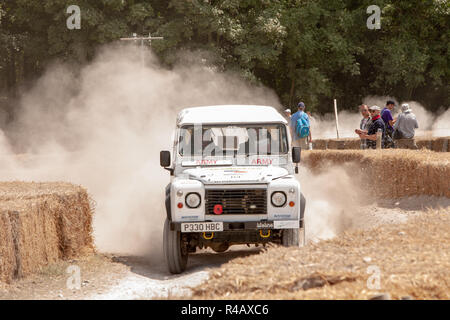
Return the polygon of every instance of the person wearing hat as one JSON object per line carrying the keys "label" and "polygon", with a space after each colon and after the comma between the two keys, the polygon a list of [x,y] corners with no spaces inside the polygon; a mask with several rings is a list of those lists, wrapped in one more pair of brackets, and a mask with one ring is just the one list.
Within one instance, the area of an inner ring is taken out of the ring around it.
{"label": "person wearing hat", "polygon": [[369,112],[371,116],[371,122],[369,127],[366,132],[366,130],[356,130],[356,132],[360,137],[362,139],[367,139],[367,148],[371,148],[375,149],[376,145],[377,135],[378,129],[381,129],[382,135],[382,147],[384,145],[386,130],[385,124],[380,115],[381,111],[380,107],[374,106],[369,107]]}
{"label": "person wearing hat", "polygon": [[414,113],[412,113],[412,109],[410,108],[409,104],[405,103],[401,106],[402,113],[398,117],[396,122],[394,125],[394,139],[413,139],[415,135],[415,129],[419,128],[417,119]]}
{"label": "person wearing hat", "polygon": [[306,150],[308,149],[308,142],[312,142],[311,134],[310,121],[308,114],[305,111],[306,106],[305,106],[304,102],[299,102],[297,106],[299,110],[291,116],[290,124],[291,134],[293,142],[293,146],[300,147]]}
{"label": "person wearing hat", "polygon": [[284,110],[284,114],[287,120],[289,121],[291,117],[291,111],[288,107],[288,109]]}

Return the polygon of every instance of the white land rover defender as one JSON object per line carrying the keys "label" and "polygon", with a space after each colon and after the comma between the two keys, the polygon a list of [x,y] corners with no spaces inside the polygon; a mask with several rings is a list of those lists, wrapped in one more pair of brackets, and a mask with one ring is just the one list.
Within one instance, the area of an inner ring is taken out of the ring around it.
{"label": "white land rover defender", "polygon": [[171,182],[166,188],[166,196],[165,201],[167,216],[164,227],[164,252],[169,271],[173,273],[182,273],[186,268],[189,253],[194,253],[196,249],[209,247],[218,252],[225,252],[232,244],[256,244],[277,243],[287,246],[296,246],[303,245],[305,240],[304,219],[305,199],[301,193],[300,184],[293,174],[299,170],[297,166],[300,161],[301,149],[296,147],[290,149],[291,141],[287,121],[271,106],[226,105],[188,108],[180,112],[177,119],[172,162],[170,151],[160,151],[160,165],[171,172]]}

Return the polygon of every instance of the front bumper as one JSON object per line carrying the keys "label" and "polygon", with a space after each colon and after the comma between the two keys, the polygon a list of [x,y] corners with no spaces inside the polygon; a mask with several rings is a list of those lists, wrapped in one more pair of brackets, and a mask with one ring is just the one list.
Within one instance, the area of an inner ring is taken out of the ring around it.
{"label": "front bumper", "polygon": [[[273,230],[290,229],[282,226],[283,222],[278,220],[274,221],[265,221],[234,222],[223,222],[223,231],[231,231],[238,230],[242,231],[242,230],[246,231],[265,230]],[[181,231],[182,222],[170,222],[170,229],[173,231]],[[299,228],[304,228],[304,221],[300,219],[299,224]],[[198,222],[210,222],[208,221],[195,221]]]}

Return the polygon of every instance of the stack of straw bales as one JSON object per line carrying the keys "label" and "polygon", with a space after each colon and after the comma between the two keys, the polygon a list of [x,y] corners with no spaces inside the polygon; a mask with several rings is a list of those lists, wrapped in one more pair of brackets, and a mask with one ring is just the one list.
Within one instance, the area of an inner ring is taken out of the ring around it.
{"label": "stack of straw bales", "polygon": [[14,182],[1,182],[0,187],[0,281],[9,282],[13,279],[23,277],[40,270],[44,266],[62,259],[67,259],[93,251],[92,226],[92,215],[89,197],[85,189],[66,183],[36,183]]}
{"label": "stack of straw bales", "polygon": [[329,139],[327,143],[327,149],[341,150],[348,149],[360,149],[360,140],[358,139]]}
{"label": "stack of straw bales", "polygon": [[450,151],[449,147],[449,143],[450,141],[449,137],[444,137],[442,138],[437,138],[431,139],[431,150],[438,152],[445,152]]}
{"label": "stack of straw bales", "polygon": [[[324,150],[328,149],[335,150],[356,150],[360,149],[360,138],[344,138],[342,139],[317,139],[313,141],[313,149],[318,150]],[[416,144],[419,149],[423,149],[423,148],[438,152],[450,152],[450,137],[416,137],[415,140]]]}
{"label": "stack of straw bales", "polygon": [[378,196],[392,198],[419,195],[450,196],[450,156],[446,153],[438,153],[424,150],[420,152],[409,150],[393,150],[343,150],[335,151],[331,150],[321,151],[309,151],[304,153],[303,159],[304,163],[314,171],[330,165],[341,165],[345,163],[351,163],[352,175],[356,176],[359,172],[359,177],[362,178],[366,188],[374,192]]}

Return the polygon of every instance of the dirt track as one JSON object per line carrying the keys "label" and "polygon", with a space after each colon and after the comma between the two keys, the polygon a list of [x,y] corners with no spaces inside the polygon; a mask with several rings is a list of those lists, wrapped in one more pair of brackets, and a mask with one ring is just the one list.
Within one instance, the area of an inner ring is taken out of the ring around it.
{"label": "dirt track", "polygon": [[[190,256],[189,268],[183,275],[169,275],[163,262],[151,263],[149,257],[121,256],[106,254],[99,254],[61,263],[45,269],[41,273],[16,282],[10,285],[0,284],[0,299],[159,299],[188,297],[191,293],[188,288],[200,284],[209,277],[208,269],[217,268],[232,259],[260,253],[260,249],[241,247],[237,247],[226,253],[217,254],[209,252]],[[71,265],[76,265],[80,267],[82,284],[80,290],[69,290],[66,286],[66,282],[69,276],[65,270]]]}
{"label": "dirt track", "polygon": [[[271,249],[267,252],[263,252],[264,258],[260,255],[262,249],[242,247],[235,247],[230,251],[222,254],[210,253],[195,254],[191,256],[187,272],[183,275],[175,276],[168,274],[162,261],[152,261],[146,257],[138,257],[107,255],[95,255],[78,260],[68,261],[44,270],[41,274],[7,285],[0,286],[0,299],[143,299],[188,298],[192,292],[187,288],[197,286],[195,298],[276,298],[365,298],[377,292],[368,290],[362,295],[359,286],[347,288],[343,285],[325,285],[321,288],[294,293],[290,290],[276,290],[276,295],[257,295],[245,286],[245,282],[252,283],[252,278],[245,280],[239,272],[226,277],[216,276],[242,264],[251,264],[259,259],[280,258],[276,255],[282,254],[285,260],[288,256],[308,271],[297,275],[309,276],[320,270],[318,261],[307,263],[301,260],[300,250],[306,249],[310,252],[327,245],[332,247],[348,241],[346,234],[332,240],[309,244],[307,248],[299,249]],[[378,231],[373,234],[359,230],[376,227],[389,228],[400,234],[400,243],[408,238],[401,235],[407,227],[406,222],[426,214],[425,207],[446,207],[445,216],[449,218],[450,198],[416,197],[412,198],[373,203],[360,208],[360,215],[346,231],[365,236],[367,241],[375,237]],[[354,266],[343,272],[351,278],[355,276],[353,267],[368,265],[363,256],[350,254],[352,250],[361,250],[361,252],[370,252],[371,259],[377,256],[381,257],[375,241],[368,241],[367,245],[361,242],[352,249],[337,250],[333,261],[345,261],[345,267]],[[81,270],[81,290],[67,290],[66,283],[68,276],[65,271],[69,265],[78,265]],[[342,264],[333,263],[333,269],[329,263],[323,264],[331,277],[338,275],[332,272]],[[361,271],[355,274],[358,280],[350,282],[351,286],[364,284],[366,280],[361,278]],[[239,284],[239,293],[233,293],[232,281],[245,281]],[[229,291],[215,291],[218,283]],[[441,289],[448,292],[448,283],[441,283]],[[446,263],[450,264],[450,259],[440,262],[441,269]],[[205,286],[204,281],[212,275],[213,279]],[[377,265],[383,265],[384,261],[376,260]],[[448,259],[441,252],[441,259]],[[440,292],[435,298],[443,298]],[[436,248],[437,253],[444,248]],[[319,255],[315,255],[313,259],[318,259]],[[401,289],[402,284],[397,284]],[[444,221],[448,225],[448,219]]]}
{"label": "dirt track", "polygon": [[[387,223],[365,230],[348,230],[336,238],[319,242],[302,248],[270,248],[260,255],[234,260],[212,272],[210,280],[203,286],[195,289],[195,298],[218,299],[370,299],[383,294],[386,298],[399,299],[449,299],[450,278],[450,209],[447,205],[447,209],[430,210],[404,213],[409,217],[405,223]],[[390,211],[380,210],[378,214]]]}

